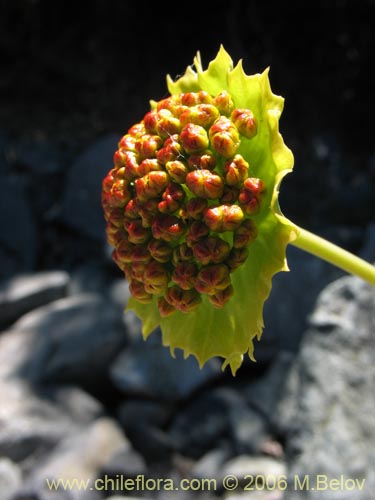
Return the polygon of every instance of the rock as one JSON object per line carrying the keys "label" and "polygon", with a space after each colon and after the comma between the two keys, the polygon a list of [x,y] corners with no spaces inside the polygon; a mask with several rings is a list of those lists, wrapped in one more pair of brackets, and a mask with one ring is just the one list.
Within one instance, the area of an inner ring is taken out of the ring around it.
{"label": "rock", "polygon": [[35,222],[32,213],[27,195],[25,183],[15,178],[0,176],[2,210],[0,210],[0,260],[1,264],[0,273],[0,278],[7,278],[15,274],[28,271],[34,267],[36,258],[36,235]]}
{"label": "rock", "polygon": [[233,388],[221,387],[203,392],[181,409],[170,424],[170,434],[180,453],[191,457],[198,458],[207,453],[210,449],[230,443],[233,452],[254,451],[259,450],[267,435],[263,420],[259,415],[247,406],[243,398]]}
{"label": "rock", "polygon": [[[327,499],[338,498],[343,499],[370,500],[375,488],[375,452],[369,444],[375,441],[374,415],[375,411],[375,395],[374,391],[375,371],[374,357],[375,353],[375,296],[373,288],[357,278],[345,277],[329,285],[320,295],[310,321],[310,327],[304,338],[301,348],[292,370],[279,406],[279,417],[280,431],[285,439],[290,478],[309,476],[311,488],[303,493],[306,499]],[[364,489],[350,490],[346,488],[336,492],[329,488],[318,491],[313,489],[318,474],[323,474],[328,480],[340,478],[365,479]],[[301,499],[301,491],[290,491],[288,499]]]}
{"label": "rock", "polygon": [[34,383],[71,383],[94,387],[96,383],[100,383],[107,375],[110,362],[126,343],[126,335],[124,325],[116,307],[112,306],[109,302],[94,294],[84,294],[57,300],[52,303],[29,312],[17,321],[12,328],[19,331],[28,332],[34,336],[34,341],[30,355],[22,367],[22,374]]}
{"label": "rock", "polygon": [[13,156],[13,161],[20,168],[35,176],[48,175],[57,175],[61,170],[63,165],[60,160],[61,154],[45,136],[35,136],[21,139],[11,145]]}
{"label": "rock", "polygon": [[20,486],[22,479],[22,474],[19,466],[7,458],[0,458],[0,500],[7,500],[16,490]]}
{"label": "rock", "polygon": [[17,275],[0,283],[0,327],[7,325],[14,321],[24,314],[38,307],[66,296],[69,283],[69,275],[63,271],[47,271],[37,273]]}
{"label": "rock", "polygon": [[65,192],[63,199],[62,218],[63,222],[80,233],[105,243],[105,223],[101,203],[101,189],[102,181],[113,165],[113,155],[117,148],[117,144],[120,138],[120,134],[108,134],[95,142],[84,151],[82,153],[73,164],[69,170]]}
{"label": "rock", "polygon": [[145,460],[142,455],[130,446],[128,441],[124,446],[117,450],[115,452],[101,468],[100,476],[104,481],[106,477],[115,481],[120,476],[126,478],[135,478],[139,475],[147,476],[148,468]]}
{"label": "rock", "polygon": [[221,376],[220,362],[216,359],[211,359],[201,370],[195,358],[190,357],[185,360],[180,350],[176,350],[175,359],[171,355],[169,349],[161,345],[151,337],[148,341],[140,341],[123,350],[111,367],[111,376],[114,383],[123,393],[169,401],[187,398],[200,388]]}
{"label": "rock", "polygon": [[221,474],[220,472],[223,465],[230,457],[230,450],[227,449],[227,447],[223,447],[219,448],[215,448],[209,451],[205,454],[198,460],[195,463],[191,470],[191,477],[197,478],[208,479],[214,479],[218,482],[222,480]]}
{"label": "rock", "polygon": [[[108,417],[103,417],[96,420],[78,433],[72,433],[60,442],[57,447],[44,457],[39,466],[35,468],[29,478],[29,482],[36,491],[45,490],[46,480],[56,480],[69,481],[77,480],[88,481],[89,488],[71,488],[69,492],[72,500],[90,500],[100,496],[100,488],[104,485],[100,481],[95,483],[104,464],[118,451],[123,447],[128,445],[126,438],[114,420]],[[25,488],[31,488],[26,483]]]}

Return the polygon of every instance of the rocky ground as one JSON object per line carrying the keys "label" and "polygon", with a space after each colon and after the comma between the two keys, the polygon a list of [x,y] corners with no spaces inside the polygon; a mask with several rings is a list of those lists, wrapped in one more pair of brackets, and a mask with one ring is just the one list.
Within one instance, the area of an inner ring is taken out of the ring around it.
{"label": "rocky ground", "polygon": [[[255,351],[257,364],[246,362],[234,379],[215,358],[200,371],[194,359],[171,358],[156,331],[146,343],[141,339],[139,322],[133,314],[123,312],[129,295],[123,276],[113,263],[105,239],[100,197],[101,180],[109,169],[119,136],[144,114],[147,100],[164,96],[164,74],[181,72],[199,47],[210,58],[221,41],[236,58],[255,54],[249,70],[259,71],[270,64],[273,89],[287,98],[281,127],[286,143],[295,151],[296,171],[283,182],[281,208],[296,222],[375,262],[374,189],[375,162],[369,77],[366,72],[374,41],[370,19],[375,4],[367,0],[365,9],[349,10],[350,2],[336,2],[336,8],[300,12],[300,22],[240,1],[215,17],[205,17],[223,36],[209,41],[202,21],[194,40],[176,37],[174,45],[164,31],[152,36],[157,8],[140,15],[142,5],[92,1],[88,10],[81,2],[74,12],[63,3],[20,0],[9,4],[1,17],[0,132],[0,500],[97,500],[118,495],[142,498],[291,500],[308,499],[371,500],[375,487],[373,443],[375,439],[374,361],[375,297],[369,285],[291,247],[288,251],[290,272],[277,275],[265,311],[265,332]],[[176,487],[182,479],[194,479],[195,491],[166,491],[152,486],[161,478],[173,480]],[[91,480],[85,488],[49,490],[46,478]],[[149,488],[124,490],[120,478],[149,480]],[[172,26],[181,16],[171,11],[166,25]],[[107,490],[94,488],[95,480],[107,481]],[[212,479],[211,490],[204,488],[204,479]],[[194,15],[187,13],[185,32]],[[225,490],[223,478],[232,477]],[[237,478],[240,486],[230,491]]]}

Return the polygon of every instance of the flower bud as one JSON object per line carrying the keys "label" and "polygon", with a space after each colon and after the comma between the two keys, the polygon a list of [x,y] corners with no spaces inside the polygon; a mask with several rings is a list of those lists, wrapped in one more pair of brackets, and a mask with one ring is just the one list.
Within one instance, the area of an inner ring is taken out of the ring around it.
{"label": "flower bud", "polygon": [[157,135],[150,135],[146,134],[137,139],[135,146],[136,150],[142,159],[148,158],[152,158],[155,156],[156,152],[163,144],[162,138]]}
{"label": "flower bud", "polygon": [[211,199],[220,198],[223,193],[224,183],[222,178],[218,175],[207,170],[196,170],[187,174],[186,179],[186,184],[192,193],[198,197]]}
{"label": "flower bud", "polygon": [[199,152],[206,150],[209,144],[209,141],[206,130],[203,127],[190,123],[184,126],[180,134],[180,138],[181,144],[184,149],[186,153],[191,154]]}
{"label": "flower bud", "polygon": [[181,94],[180,99],[181,97],[181,104],[187,106],[194,106],[200,104],[210,104],[213,102],[213,98],[206,92],[204,91],[201,91],[197,92],[193,92]]}
{"label": "flower bud", "polygon": [[178,183],[184,183],[188,172],[189,171],[187,167],[183,162],[178,160],[173,160],[175,161],[168,161],[165,165],[167,171],[172,180],[173,180]]}
{"label": "flower bud", "polygon": [[200,126],[204,128],[209,128],[214,122],[218,118],[219,113],[216,107],[210,104],[201,104],[187,108],[180,116],[180,122],[182,126],[186,125],[190,123]]}
{"label": "flower bud", "polygon": [[261,195],[264,190],[264,186],[262,180],[255,178],[248,178],[244,183],[239,195],[239,202],[242,208],[247,215],[253,215],[258,213],[260,206],[260,201]]}
{"label": "flower bud", "polygon": [[204,211],[207,207],[207,200],[204,198],[190,198],[192,199],[188,200],[185,206],[185,213],[186,217],[191,219],[198,220],[202,219],[203,213]]}
{"label": "flower bud", "polygon": [[198,242],[193,245],[193,254],[196,259],[203,265],[213,264],[217,264],[222,262],[228,257],[230,250],[230,245],[225,241],[218,237],[214,236],[210,236]]}
{"label": "flower bud", "polygon": [[204,213],[204,221],[209,228],[213,231],[219,232],[232,231],[238,228],[243,220],[244,216],[242,209],[236,205],[219,205],[221,206],[211,207],[206,209]]}
{"label": "flower bud", "polygon": [[187,232],[186,237],[186,242],[188,246],[192,246],[194,243],[205,237],[209,234],[209,228],[201,221],[193,221],[190,225]]}
{"label": "flower bud", "polygon": [[239,146],[240,142],[238,131],[234,125],[229,119],[224,116],[222,116],[216,120],[216,121],[211,127],[209,131],[209,138],[212,146],[216,152],[226,158],[234,156]]}
{"label": "flower bud", "polygon": [[159,211],[163,213],[173,213],[178,209],[185,198],[186,195],[184,190],[179,184],[171,182],[163,193],[161,202],[159,202],[158,207]]}
{"label": "flower bud", "polygon": [[167,302],[164,297],[159,297],[158,300],[157,304],[161,317],[167,317],[176,312],[176,308],[172,305]]}
{"label": "flower bud", "polygon": [[210,303],[216,308],[218,309],[222,308],[225,304],[232,296],[234,292],[232,285],[229,285],[228,287],[223,290],[219,291],[213,295],[210,295],[209,298]]}
{"label": "flower bud", "polygon": [[178,103],[179,105],[181,101],[180,96],[176,95],[173,95],[158,102],[156,108],[158,112],[159,112],[164,109],[169,109],[167,110],[173,111],[173,110]]}
{"label": "flower bud", "polygon": [[249,139],[253,138],[257,133],[257,124],[253,114],[249,109],[234,109],[231,115],[231,119],[237,128],[240,133]]}
{"label": "flower bud", "polygon": [[138,281],[132,281],[129,285],[129,290],[132,296],[137,300],[142,303],[150,303],[152,300],[152,295],[146,292],[143,283],[142,283]]}
{"label": "flower bud", "polygon": [[232,272],[243,264],[246,260],[248,256],[248,252],[247,248],[232,248],[228,257],[225,262],[228,266],[231,272]]}
{"label": "flower bud", "polygon": [[166,165],[168,162],[176,160],[183,157],[182,152],[182,147],[178,140],[178,135],[172,135],[165,141],[163,147],[157,151],[156,156],[158,160],[162,165]]}
{"label": "flower bud", "polygon": [[151,135],[155,135],[157,132],[158,113],[155,111],[151,111],[147,113],[146,114],[143,120],[146,132]]}
{"label": "flower bud", "polygon": [[166,109],[162,109],[164,110],[159,111],[157,125],[156,124],[157,133],[159,136],[165,139],[170,136],[179,132],[181,128],[180,120],[172,115],[171,111]]}
{"label": "flower bud", "polygon": [[119,180],[114,182],[108,195],[110,199],[110,204],[115,207],[124,207],[131,198],[131,194],[126,181],[124,180]]}
{"label": "flower bud", "polygon": [[257,228],[255,222],[249,219],[245,219],[239,227],[234,233],[233,240],[233,248],[243,248],[247,246],[256,239],[257,235]]}
{"label": "flower bud", "polygon": [[133,151],[133,153],[136,149],[135,150],[136,137],[133,135],[129,134],[125,134],[120,140],[118,145],[119,151]]}
{"label": "flower bud", "polygon": [[230,95],[227,91],[221,91],[213,100],[213,102],[221,114],[228,116],[230,115],[234,107],[234,104],[232,99]]}
{"label": "flower bud", "polygon": [[175,267],[181,262],[186,262],[190,261],[194,258],[192,249],[185,243],[182,243],[173,249],[172,258],[172,262]]}
{"label": "flower bud", "polygon": [[124,173],[124,177],[128,180],[132,180],[138,177],[138,170],[139,166],[138,161],[138,154],[134,152],[128,151],[124,153],[124,164],[125,168]]}
{"label": "flower bud", "polygon": [[151,256],[148,250],[147,246],[139,245],[135,245],[132,250],[131,253],[131,261],[129,262],[137,262],[146,264],[151,261]]}
{"label": "flower bud", "polygon": [[138,214],[141,218],[143,227],[151,227],[153,221],[158,213],[158,201],[155,199],[150,199],[143,202],[138,202],[137,204],[138,210]]}
{"label": "flower bud", "polygon": [[131,264],[127,264],[130,266],[129,273],[131,277],[132,280],[138,281],[144,283],[144,272],[146,267],[146,263],[142,262],[132,262]]}
{"label": "flower bud", "polygon": [[135,179],[135,186],[137,198],[142,201],[159,196],[164,190],[167,186],[169,182],[169,177],[167,173],[163,171],[153,171],[139,179]]}
{"label": "flower bud", "polygon": [[123,229],[113,225],[114,224],[108,223],[107,222],[106,230],[106,234],[107,240],[110,245],[115,246],[121,241],[125,238],[127,237]]}
{"label": "flower bud", "polygon": [[142,244],[146,242],[150,239],[150,230],[143,227],[141,220],[137,219],[127,223],[124,221],[125,228],[128,233],[128,238],[131,243],[138,244]]}
{"label": "flower bud", "polygon": [[151,255],[153,259],[161,263],[169,262],[172,254],[172,248],[163,241],[159,240],[152,239],[148,244],[147,248]]}
{"label": "flower bud", "polygon": [[194,289],[188,290],[182,290],[178,285],[168,288],[167,292],[165,295],[165,300],[171,305],[182,312],[187,313],[193,311],[201,302],[201,298],[198,293]]}
{"label": "flower bud", "polygon": [[109,193],[115,180],[115,169],[111,169],[103,180],[102,185],[103,194],[105,194]]}
{"label": "flower bud", "polygon": [[249,164],[245,160],[241,155],[237,154],[234,158],[229,160],[225,162],[223,168],[223,172],[226,183],[230,186],[242,187],[243,183],[247,179],[248,175]]}
{"label": "flower bud", "polygon": [[145,159],[139,165],[137,173],[139,177],[144,177],[142,176],[146,175],[152,171],[160,171],[162,170],[162,166],[160,164],[157,159]]}
{"label": "flower bud", "polygon": [[[142,136],[146,133],[145,127],[143,122],[140,122],[133,125],[133,126],[129,128],[128,133],[130,135],[136,138],[138,138]],[[121,145],[121,140],[120,143]]]}
{"label": "flower bud", "polygon": [[152,224],[152,233],[154,238],[163,240],[169,242],[178,240],[183,235],[185,231],[185,227],[181,220],[175,216],[166,214],[159,214],[155,219]]}
{"label": "flower bud", "polygon": [[161,294],[165,292],[167,288],[169,280],[168,272],[164,265],[156,261],[152,261],[145,266],[143,277],[146,292],[153,294]]}
{"label": "flower bud", "polygon": [[213,295],[220,291],[225,289],[231,284],[230,279],[229,271],[228,267],[224,264],[215,264],[202,267],[197,276],[195,284],[195,288],[198,292],[203,293],[209,295]]}
{"label": "flower bud", "polygon": [[122,240],[116,247],[115,251],[116,255],[117,262],[118,261],[125,263],[131,263],[133,258],[132,254],[133,254],[134,249],[136,248],[134,244],[133,244],[127,240]]}
{"label": "flower bud", "polygon": [[224,185],[224,188],[223,193],[219,200],[221,204],[225,205],[226,204],[234,204],[238,202],[238,198],[240,190],[237,188],[233,186]]}
{"label": "flower bud", "polygon": [[123,223],[123,208],[112,208],[110,211],[109,209],[106,215],[105,213],[105,217],[107,221],[108,222],[112,225],[118,228],[122,227]]}
{"label": "flower bud", "polygon": [[212,171],[215,167],[217,162],[215,155],[208,150],[200,154],[196,154],[190,155],[187,162],[190,170],[198,170],[196,169],[204,170],[208,170]]}
{"label": "flower bud", "polygon": [[193,288],[198,270],[198,266],[193,262],[180,262],[174,269],[172,276],[172,280],[184,290],[188,290]]}
{"label": "flower bud", "polygon": [[136,199],[132,198],[127,204],[125,208],[124,215],[125,220],[129,220],[136,219],[139,217],[138,211],[139,207],[139,204]]}

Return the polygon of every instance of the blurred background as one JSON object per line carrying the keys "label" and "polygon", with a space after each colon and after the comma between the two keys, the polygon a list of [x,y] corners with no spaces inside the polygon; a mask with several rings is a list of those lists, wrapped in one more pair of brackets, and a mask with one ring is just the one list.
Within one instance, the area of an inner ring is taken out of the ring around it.
{"label": "blurred background", "polygon": [[[69,478],[162,477],[222,478],[226,473],[286,475],[323,473],[366,478],[366,488],[375,487],[367,435],[375,439],[373,369],[374,294],[356,279],[342,278],[344,273],[292,248],[288,250],[290,273],[275,276],[273,293],[265,305],[265,334],[255,350],[257,364],[246,362],[236,378],[221,370],[219,359],[199,370],[195,360],[172,359],[155,332],[146,344],[141,340],[139,321],[130,313],[122,314],[129,295],[121,273],[111,261],[100,203],[101,181],[111,166],[116,143],[132,124],[139,121],[149,108],[149,100],[167,96],[165,77],[181,75],[199,50],[204,66],[214,57],[222,43],[235,62],[242,58],[246,73],[257,73],[269,67],[272,91],[286,99],[279,129],[295,157],[295,171],[283,181],[280,199],[282,211],[295,222],[374,262],[375,258],[375,170],[373,77],[375,0],[308,2],[263,2],[240,0],[192,3],[97,0],[75,2],[38,0],[0,0],[0,363],[0,499],[101,499],[115,494],[133,496],[119,488],[105,491],[49,491],[45,477]],[[136,492],[136,496],[170,498],[238,498],[218,487],[217,492]],[[313,491],[272,491],[266,488],[246,497],[266,500],[316,498]],[[358,499],[369,500],[369,490],[356,492]]]}

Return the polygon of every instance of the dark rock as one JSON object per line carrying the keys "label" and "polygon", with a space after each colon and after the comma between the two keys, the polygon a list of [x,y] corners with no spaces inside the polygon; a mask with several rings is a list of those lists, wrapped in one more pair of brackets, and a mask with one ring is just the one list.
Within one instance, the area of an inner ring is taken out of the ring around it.
{"label": "dark rock", "polygon": [[109,134],[94,143],[80,155],[70,168],[63,200],[62,219],[69,227],[73,228],[81,233],[104,243],[105,237],[105,223],[101,203],[101,189],[102,181],[107,173],[113,167],[113,154],[117,148],[117,144],[120,138],[118,134]]}
{"label": "dark rock", "polygon": [[[348,499],[369,500],[375,488],[374,464],[375,460],[374,448],[368,444],[375,441],[374,413],[375,407],[374,385],[375,369],[374,359],[375,353],[375,296],[373,288],[357,278],[345,277],[329,285],[320,295],[310,321],[310,328],[303,340],[300,352],[293,367],[279,407],[279,425],[285,437],[290,478],[309,476],[311,488],[303,492],[303,499]],[[346,478],[365,479],[364,489],[341,489],[335,498],[331,488],[319,491],[314,490],[317,474],[324,474],[329,480],[340,478],[343,474]],[[302,492],[290,491],[288,499],[301,499]]]}
{"label": "dark rock", "polygon": [[22,368],[21,373],[35,383],[47,382],[52,383],[75,383],[82,384],[88,387],[95,387],[95,383],[100,383],[107,374],[109,364],[126,342],[126,332],[120,316],[117,309],[98,295],[90,294],[85,294],[61,299],[26,314],[13,325],[13,329],[34,334],[34,342],[30,356]]}
{"label": "dark rock", "polygon": [[63,271],[51,271],[28,274],[18,275],[0,283],[0,327],[7,325],[14,321],[24,314],[31,310],[48,303],[66,296],[69,283],[69,275]]}
{"label": "dark rock", "polygon": [[35,225],[24,183],[14,178],[0,177],[2,209],[0,211],[0,277],[4,278],[22,272],[28,271],[34,267],[36,256],[36,236]]}
{"label": "dark rock", "polygon": [[242,453],[246,450],[253,452],[260,449],[266,438],[266,431],[262,417],[246,405],[243,398],[233,388],[221,387],[202,393],[179,412],[172,421],[170,427],[170,434],[182,454],[198,458],[220,443],[224,444],[230,442],[233,452]]}
{"label": "dark rock", "polygon": [[145,461],[142,455],[130,446],[127,441],[124,446],[115,452],[102,467],[99,476],[104,479],[107,478],[114,480],[121,475],[126,478],[135,478],[139,475],[147,476],[148,469]]}
{"label": "dark rock", "polygon": [[172,401],[187,398],[204,385],[218,379],[221,375],[220,362],[216,359],[211,359],[201,370],[195,358],[190,357],[185,360],[180,350],[176,350],[175,358],[172,357],[169,349],[150,338],[148,341],[140,341],[126,348],[117,358],[111,368],[111,376],[114,383],[123,393]]}
{"label": "dark rock", "polygon": [[46,137],[38,136],[31,137],[26,137],[10,144],[9,146],[12,150],[12,162],[16,164],[18,169],[21,169],[26,171],[33,175],[56,175],[62,168],[59,152]]}

